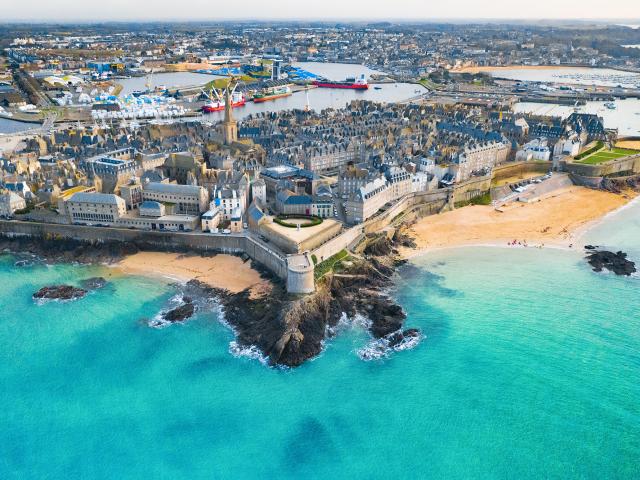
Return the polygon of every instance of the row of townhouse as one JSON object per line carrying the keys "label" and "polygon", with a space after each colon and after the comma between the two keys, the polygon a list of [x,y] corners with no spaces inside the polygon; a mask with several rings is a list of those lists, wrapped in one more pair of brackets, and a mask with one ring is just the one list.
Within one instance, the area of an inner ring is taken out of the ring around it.
{"label": "row of townhouse", "polygon": [[413,176],[400,167],[392,166],[385,171],[383,176],[374,179],[358,189],[355,193],[351,195],[345,204],[345,213],[347,222],[353,224],[364,222],[375,214],[388,203],[395,201],[412,192],[414,188]]}

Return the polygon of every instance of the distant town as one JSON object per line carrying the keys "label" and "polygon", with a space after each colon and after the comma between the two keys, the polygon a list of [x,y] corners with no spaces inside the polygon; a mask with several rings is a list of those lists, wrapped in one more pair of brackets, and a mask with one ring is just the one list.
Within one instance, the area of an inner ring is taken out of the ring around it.
{"label": "distant town", "polygon": [[[159,245],[246,254],[284,280],[290,293],[313,293],[318,276],[341,252],[353,250],[364,238],[416,216],[431,215],[472,204],[492,205],[497,209],[510,202],[532,202],[564,186],[573,184],[614,191],[637,187],[640,170],[640,135],[626,134],[603,118],[623,101],[638,102],[640,90],[640,30],[622,26],[590,25],[493,25],[395,24],[383,22],[367,24],[276,24],[248,23],[212,25],[0,25],[0,213],[3,233],[127,241],[139,239]],[[525,80],[508,75],[518,69],[543,73],[547,67],[561,69],[552,78]],[[522,104],[555,105],[570,110],[561,116],[519,109]]]}

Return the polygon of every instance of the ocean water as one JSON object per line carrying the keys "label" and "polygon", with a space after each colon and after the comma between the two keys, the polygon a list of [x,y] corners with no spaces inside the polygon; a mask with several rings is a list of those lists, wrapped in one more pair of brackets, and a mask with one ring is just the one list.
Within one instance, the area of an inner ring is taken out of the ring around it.
{"label": "ocean water", "polygon": [[[409,313],[407,325],[420,327],[425,336],[415,348],[392,353],[378,360],[364,361],[357,355],[370,341],[362,326],[345,324],[320,357],[293,371],[268,368],[255,359],[230,354],[233,333],[219,321],[215,311],[200,314],[188,323],[157,329],[147,325],[175,294],[175,287],[156,280],[118,276],[106,269],[68,265],[15,267],[13,257],[0,257],[0,479],[350,478],[639,478],[640,470],[640,279],[593,273],[578,252],[549,249],[481,248],[440,250],[418,258],[402,270],[394,294]],[[586,239],[624,249],[640,262],[640,204],[636,204],[592,229]],[[30,297],[42,285],[58,282],[75,282],[98,274],[108,276],[108,286],[72,303],[35,305]]]}

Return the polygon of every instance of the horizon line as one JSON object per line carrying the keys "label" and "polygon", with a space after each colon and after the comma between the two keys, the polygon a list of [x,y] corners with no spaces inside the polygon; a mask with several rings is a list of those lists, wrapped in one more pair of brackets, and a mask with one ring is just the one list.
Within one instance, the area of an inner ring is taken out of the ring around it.
{"label": "horizon line", "polygon": [[613,22],[625,24],[631,24],[640,23],[640,17],[634,19],[614,17],[610,18],[594,17],[571,18],[567,17],[533,17],[529,18],[521,17],[451,17],[407,18],[378,18],[356,17],[334,18],[288,18],[278,17],[266,18],[234,17],[212,18],[207,19],[197,18],[172,19],[164,18],[115,18],[102,20],[86,19],[49,19],[39,18],[35,19],[13,18],[0,21],[0,25],[21,24],[61,24],[70,25],[74,24],[97,25],[108,23],[163,23],[167,24],[188,23],[232,22],[241,23],[262,23],[271,22],[294,23],[306,23],[310,22],[319,23],[411,23],[415,24],[426,23],[466,23],[489,22],[512,22],[525,23],[530,22],[534,23],[541,22],[571,22],[578,23],[591,22],[600,24]]}

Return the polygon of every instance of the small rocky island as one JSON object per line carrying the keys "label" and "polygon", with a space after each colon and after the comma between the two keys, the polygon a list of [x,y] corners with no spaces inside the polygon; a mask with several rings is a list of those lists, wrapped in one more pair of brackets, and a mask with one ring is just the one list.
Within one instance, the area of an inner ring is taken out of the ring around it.
{"label": "small rocky island", "polygon": [[167,321],[172,323],[181,322],[188,319],[194,315],[195,311],[195,306],[191,298],[184,295],[182,299],[183,303],[177,307],[166,312],[162,316],[163,320]]}
{"label": "small rocky island", "polygon": [[33,294],[33,298],[37,300],[59,300],[66,301],[75,300],[83,297],[89,292],[87,290],[69,285],[55,285],[51,286],[45,286]]}
{"label": "small rocky island", "polygon": [[635,264],[633,261],[628,260],[627,254],[621,251],[615,252],[603,250],[597,250],[597,246],[588,245],[584,247],[588,251],[587,260],[595,272],[601,272],[606,269],[620,276],[629,276],[637,271]]}
{"label": "small rocky island", "polygon": [[44,286],[32,295],[33,299],[41,301],[46,300],[54,300],[67,301],[76,300],[82,298],[91,291],[104,287],[108,281],[102,277],[95,277],[86,279],[81,282],[82,287],[77,287],[63,284],[61,285]]}

